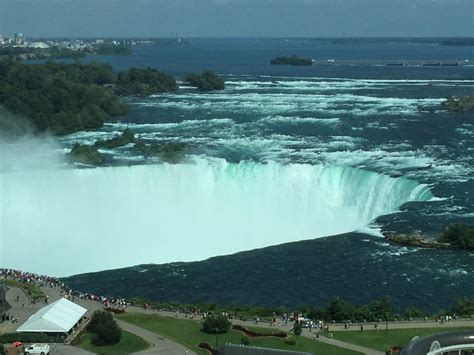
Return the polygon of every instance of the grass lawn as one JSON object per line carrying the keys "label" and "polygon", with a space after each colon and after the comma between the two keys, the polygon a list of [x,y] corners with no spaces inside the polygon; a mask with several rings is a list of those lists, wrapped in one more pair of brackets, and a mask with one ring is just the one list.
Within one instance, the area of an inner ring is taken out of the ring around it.
{"label": "grass lawn", "polygon": [[151,345],[143,339],[131,333],[122,330],[122,335],[121,340],[119,343],[109,346],[96,346],[91,343],[93,337],[92,333],[87,332],[81,335],[80,343],[76,345],[86,350],[99,354],[105,354],[124,355],[139,351],[147,348]]}
{"label": "grass lawn", "polygon": [[[200,331],[201,324],[195,321],[163,317],[155,315],[133,314],[125,314],[117,317],[123,320],[154,332],[170,339],[185,346],[199,354],[208,355],[208,352],[197,347],[199,343],[207,343],[212,346],[216,345],[216,336],[207,334]],[[295,346],[286,342],[294,340],[291,336],[286,339],[265,337],[253,338],[249,338],[249,345],[298,351],[306,351],[315,353],[329,355],[358,354],[360,353],[348,350],[318,342],[300,336]],[[237,331],[232,330],[227,333],[219,335],[218,340],[220,345],[227,343],[240,344],[244,334]],[[266,329],[252,327],[253,330],[257,330],[261,332],[266,332]]]}
{"label": "grass lawn", "polygon": [[377,331],[373,330],[357,331],[347,331],[342,332],[333,331],[333,338],[343,341],[386,352],[385,351],[392,346],[406,346],[414,336],[426,336],[442,332],[472,329],[474,328],[449,328],[431,328],[409,329],[396,329],[385,331],[384,329],[380,329]]}

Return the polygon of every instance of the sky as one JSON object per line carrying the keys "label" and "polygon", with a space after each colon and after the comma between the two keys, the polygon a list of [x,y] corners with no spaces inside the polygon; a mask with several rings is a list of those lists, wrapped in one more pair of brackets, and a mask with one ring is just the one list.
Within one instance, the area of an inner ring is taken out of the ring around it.
{"label": "sky", "polygon": [[245,37],[445,37],[474,35],[474,0],[0,0],[0,32],[8,36],[18,31],[29,37]]}

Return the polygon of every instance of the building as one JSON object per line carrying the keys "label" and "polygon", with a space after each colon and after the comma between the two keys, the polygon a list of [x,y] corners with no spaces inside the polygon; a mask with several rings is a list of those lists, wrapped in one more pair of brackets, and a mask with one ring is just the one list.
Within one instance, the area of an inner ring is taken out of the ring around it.
{"label": "building", "polygon": [[5,40],[2,34],[0,34],[0,46],[3,46],[5,44]]}
{"label": "building", "polygon": [[47,49],[51,47],[46,43],[44,42],[32,42],[28,44],[29,49],[30,48],[41,49]]}
{"label": "building", "polygon": [[81,322],[84,315],[88,310],[64,298],[62,298],[40,309],[36,313],[29,317],[27,321],[20,326],[17,330],[17,332],[32,332],[67,335],[71,333],[77,325]]}
{"label": "building", "polygon": [[473,354],[474,350],[474,328],[473,330],[444,332],[424,337],[416,337],[402,350],[401,355],[433,355],[468,354]]}
{"label": "building", "polygon": [[17,45],[22,45],[24,44],[24,40],[23,35],[22,33],[15,33],[14,38],[14,44]]}
{"label": "building", "polygon": [[6,293],[7,289],[4,283],[5,282],[0,282],[0,323],[5,320],[7,313],[10,307],[6,299]]}

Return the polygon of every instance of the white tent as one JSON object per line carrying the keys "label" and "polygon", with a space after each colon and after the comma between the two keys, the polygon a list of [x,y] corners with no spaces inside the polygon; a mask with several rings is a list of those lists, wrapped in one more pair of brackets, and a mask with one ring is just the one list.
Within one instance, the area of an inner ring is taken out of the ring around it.
{"label": "white tent", "polygon": [[78,322],[87,311],[88,310],[64,298],[62,298],[57,301],[47,306],[40,309],[36,313],[29,317],[29,319],[17,329],[17,332],[31,332],[54,333],[68,333]]}

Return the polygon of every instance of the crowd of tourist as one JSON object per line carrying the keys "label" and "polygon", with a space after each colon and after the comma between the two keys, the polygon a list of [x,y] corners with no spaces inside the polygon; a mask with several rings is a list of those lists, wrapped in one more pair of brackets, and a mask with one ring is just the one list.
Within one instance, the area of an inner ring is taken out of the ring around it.
{"label": "crowd of tourist", "polygon": [[[119,309],[124,309],[131,304],[123,298],[113,297],[109,297],[87,293],[83,293],[73,290],[67,286],[59,279],[55,277],[28,272],[20,271],[22,270],[0,268],[0,279],[8,279],[23,283],[29,283],[41,287],[59,288],[61,296],[69,300],[73,301],[77,298],[87,300],[99,302],[106,308]],[[48,303],[49,299],[48,295],[44,295],[44,299],[45,303]]]}

